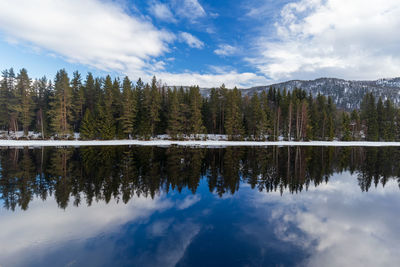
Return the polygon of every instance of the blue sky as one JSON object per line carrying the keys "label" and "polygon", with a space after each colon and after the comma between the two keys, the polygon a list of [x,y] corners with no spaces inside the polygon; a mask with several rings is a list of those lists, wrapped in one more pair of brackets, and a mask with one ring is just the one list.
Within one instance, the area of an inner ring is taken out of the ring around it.
{"label": "blue sky", "polygon": [[367,5],[362,0],[284,0],[280,1],[266,0],[229,1],[183,0],[162,1],[97,0],[4,0],[0,2],[0,68],[27,68],[32,77],[53,77],[57,69],[64,68],[71,72],[77,70],[84,73],[90,71],[97,75],[111,74],[115,76],[129,75],[133,81],[140,77],[147,81],[154,74],[165,83],[172,85],[188,85],[197,84],[203,87],[220,86],[223,82],[229,87],[246,87],[293,79],[312,79],[320,77],[335,77],[349,79],[373,79],[399,76],[400,58],[400,5],[397,0],[370,0]]}

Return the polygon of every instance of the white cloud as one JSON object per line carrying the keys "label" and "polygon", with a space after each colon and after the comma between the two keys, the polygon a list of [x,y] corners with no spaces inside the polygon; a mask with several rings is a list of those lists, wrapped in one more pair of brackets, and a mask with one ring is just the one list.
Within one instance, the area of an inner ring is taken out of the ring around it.
{"label": "white cloud", "polygon": [[216,73],[207,73],[203,74],[194,72],[177,73],[159,72],[156,76],[161,79],[163,83],[170,85],[183,86],[199,85],[201,87],[219,87],[224,83],[227,88],[232,88],[236,86],[239,88],[245,88],[258,85],[266,84],[267,80],[264,76],[260,76],[254,73],[247,72],[243,73],[239,73],[235,71],[228,71],[230,72]]}
{"label": "white cloud", "polygon": [[164,21],[176,23],[177,21],[171,11],[168,5],[167,5],[163,3],[155,2],[149,8],[151,13],[157,18]]}
{"label": "white cloud", "polygon": [[233,54],[237,52],[237,48],[228,44],[220,44],[216,50],[214,50],[214,53],[221,56],[228,56]]}
{"label": "white cloud", "polygon": [[[275,24],[276,36],[261,36],[256,41],[257,54],[247,60],[256,65],[259,70],[276,81],[297,78],[315,78],[321,76],[335,76],[348,79],[374,79],[384,77],[399,76],[400,60],[400,35],[396,34],[400,26],[400,12],[398,0],[371,0],[367,3],[363,0],[355,0],[351,1],[343,0],[303,0],[285,5],[281,12],[279,20]],[[271,41],[275,38],[279,41]]]}
{"label": "white cloud", "polygon": [[198,39],[198,38],[189,33],[185,32],[180,32],[179,37],[181,41],[186,43],[192,48],[196,48],[200,49],[204,47],[204,43]]}
{"label": "white cloud", "polygon": [[176,12],[179,16],[187,19],[191,21],[194,21],[198,19],[206,16],[206,13],[204,9],[200,3],[196,0],[174,0],[173,3],[173,7],[175,8]]}
{"label": "white cloud", "polygon": [[112,1],[89,0],[85,1],[75,0],[5,0],[0,2],[0,28],[7,36],[48,50],[59,55],[72,62],[76,62],[104,70],[140,72],[149,68],[149,60],[161,55],[169,50],[168,43],[174,41],[174,35],[166,31],[157,29],[149,22],[139,17],[130,16],[120,7]]}

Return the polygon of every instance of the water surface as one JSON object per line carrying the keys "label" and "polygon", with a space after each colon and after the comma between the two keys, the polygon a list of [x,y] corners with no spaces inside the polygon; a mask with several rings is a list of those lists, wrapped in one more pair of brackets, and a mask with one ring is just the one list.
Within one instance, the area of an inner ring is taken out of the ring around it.
{"label": "water surface", "polygon": [[0,266],[397,266],[400,261],[400,212],[400,148],[302,147],[239,148],[131,147],[44,148],[0,149]]}

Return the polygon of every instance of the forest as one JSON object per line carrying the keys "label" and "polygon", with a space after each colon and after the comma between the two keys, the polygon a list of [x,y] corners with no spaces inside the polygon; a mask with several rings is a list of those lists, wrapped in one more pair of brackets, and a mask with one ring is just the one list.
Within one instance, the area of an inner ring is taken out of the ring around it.
{"label": "forest", "polygon": [[227,89],[223,84],[218,88],[212,88],[208,96],[202,96],[199,86],[183,87],[173,87],[164,85],[154,77],[150,83],[144,83],[140,78],[134,83],[127,76],[121,80],[110,76],[94,77],[90,72],[84,77],[77,71],[70,77],[65,69],[59,70],[53,80],[49,80],[45,77],[31,80],[26,69],[22,69],[16,74],[12,68],[3,71],[0,83],[0,129],[3,133],[2,138],[9,138],[12,133],[23,131],[22,139],[30,139],[29,133],[36,132],[43,139],[75,139],[74,133],[78,133],[81,140],[148,139],[161,135],[168,135],[170,139],[182,140],[189,137],[198,139],[200,134],[217,134],[226,135],[229,140],[342,140],[393,141],[400,140],[400,110],[388,99],[377,98],[371,93],[365,93],[359,109],[347,110],[336,108],[331,97],[319,94],[314,96],[298,87],[292,91],[272,89],[250,96],[242,96],[240,89]]}

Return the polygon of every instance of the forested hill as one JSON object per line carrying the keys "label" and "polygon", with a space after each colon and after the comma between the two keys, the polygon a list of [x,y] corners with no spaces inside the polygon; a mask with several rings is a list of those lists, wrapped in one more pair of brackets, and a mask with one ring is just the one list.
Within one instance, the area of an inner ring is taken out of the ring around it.
{"label": "forested hill", "polygon": [[74,132],[79,132],[82,139],[105,139],[148,138],[165,133],[174,139],[181,139],[190,136],[194,137],[198,134],[225,134],[232,140],[277,140],[281,138],[292,140],[400,140],[400,110],[394,106],[390,99],[377,98],[371,93],[360,94],[361,102],[360,107],[351,111],[337,108],[334,103],[334,98],[323,95],[313,95],[302,89],[296,88],[288,91],[270,87],[267,91],[249,93],[238,89],[228,89],[223,86],[209,90],[207,97],[202,96],[198,86],[174,88],[163,86],[154,76],[150,84],[144,84],[140,78],[134,83],[127,76],[121,80],[109,77],[95,77],[90,73],[84,76],[75,71],[71,76],[63,69],[58,71],[53,81],[44,78],[33,80],[29,77],[26,69],[22,69],[16,74],[13,69],[3,70],[0,85],[0,138],[9,138],[10,134],[20,131],[24,132],[24,138],[29,138],[29,131],[40,133],[43,138],[72,138]]}
{"label": "forested hill", "polygon": [[[296,88],[301,88],[307,92],[311,92],[314,97],[319,93],[326,96],[331,96],[335,105],[340,108],[348,110],[359,108],[362,101],[363,97],[367,92],[371,92],[377,98],[382,97],[383,100],[390,99],[396,106],[400,107],[400,78],[386,79],[381,79],[373,81],[354,81],[332,78],[321,78],[314,80],[295,80],[264,86],[259,86],[245,89],[241,89],[243,95],[253,95],[256,91],[259,95],[263,91],[267,91],[271,87],[282,90],[286,88],[287,90],[292,91]],[[210,89],[203,89],[201,94],[205,95],[209,94]]]}

